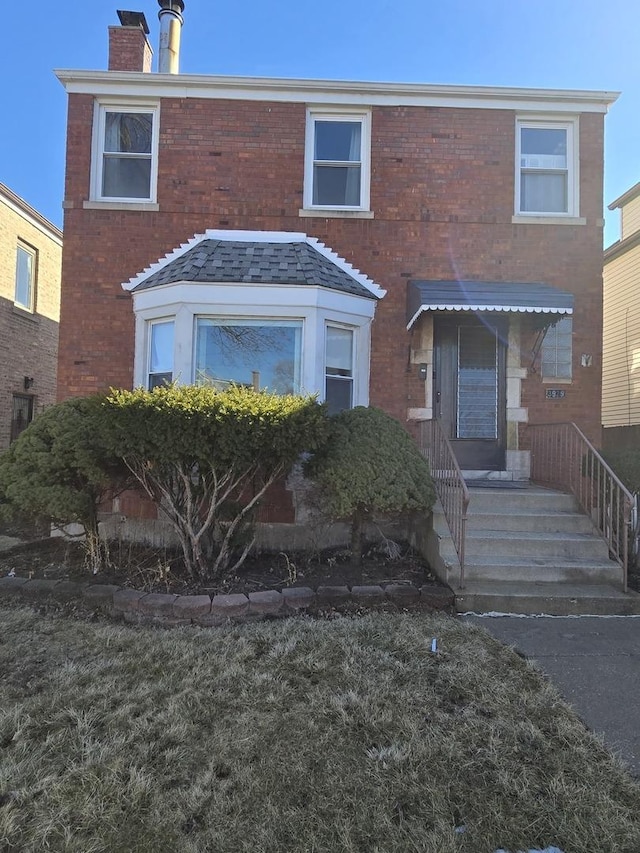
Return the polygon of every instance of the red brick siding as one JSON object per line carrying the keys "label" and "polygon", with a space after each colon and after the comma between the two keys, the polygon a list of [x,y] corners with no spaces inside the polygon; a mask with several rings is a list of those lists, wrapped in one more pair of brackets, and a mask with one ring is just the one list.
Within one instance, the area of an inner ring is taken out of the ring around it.
{"label": "red brick siding", "polygon": [[[91,98],[73,94],[70,99],[59,396],[81,395],[111,385],[132,385],[133,321],[130,299],[119,285],[193,235],[209,228],[303,231],[317,237],[389,291],[378,306],[372,334],[371,400],[404,422],[408,407],[423,405],[424,391],[415,366],[407,369],[410,336],[405,327],[406,284],[410,278],[542,281],[577,294],[574,327],[574,381],[563,401],[545,401],[545,387],[536,374],[523,383],[523,405],[529,407],[529,420],[574,419],[593,437],[599,436],[601,353],[602,146],[603,116],[592,113],[580,116],[580,214],[588,220],[586,226],[513,225],[515,118],[514,111],[441,108],[375,107],[372,111],[371,199],[375,219],[302,218],[305,107],[301,104],[204,100],[162,99],[158,187],[159,213],[81,209],[88,196],[92,105]],[[593,368],[580,368],[578,358],[583,351],[593,354]]]}
{"label": "red brick siding", "polygon": [[111,26],[109,30],[109,51],[108,70],[113,71],[135,71],[151,72],[152,50],[145,34],[140,27]]}

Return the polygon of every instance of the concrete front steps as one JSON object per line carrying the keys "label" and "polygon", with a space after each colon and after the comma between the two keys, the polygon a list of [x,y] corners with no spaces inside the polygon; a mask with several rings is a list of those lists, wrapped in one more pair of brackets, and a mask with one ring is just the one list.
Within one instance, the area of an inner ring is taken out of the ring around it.
{"label": "concrete front steps", "polygon": [[439,538],[439,574],[455,591],[457,612],[481,612],[544,613],[552,615],[606,614],[640,614],[640,594],[622,592],[623,576],[620,565],[609,558],[607,545],[596,533],[589,518],[581,513],[573,496],[533,486],[513,488],[497,486],[482,488],[470,484],[470,502],[468,515],[465,560],[465,589],[459,589],[459,563],[441,508],[434,509],[434,530]]}

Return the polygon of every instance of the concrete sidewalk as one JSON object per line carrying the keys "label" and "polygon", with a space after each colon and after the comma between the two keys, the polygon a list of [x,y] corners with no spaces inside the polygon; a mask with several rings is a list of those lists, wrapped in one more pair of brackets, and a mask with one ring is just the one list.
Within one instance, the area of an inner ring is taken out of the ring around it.
{"label": "concrete sidewalk", "polygon": [[627,764],[633,777],[640,778],[640,617],[526,617],[510,616],[498,617],[466,615],[462,619],[486,630],[497,639],[515,648],[528,658],[535,659],[589,728],[602,736],[609,749]]}

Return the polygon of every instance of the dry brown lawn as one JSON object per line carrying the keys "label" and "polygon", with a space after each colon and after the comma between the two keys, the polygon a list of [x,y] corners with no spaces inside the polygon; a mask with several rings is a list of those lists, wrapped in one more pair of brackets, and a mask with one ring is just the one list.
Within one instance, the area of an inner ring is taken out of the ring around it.
{"label": "dry brown lawn", "polygon": [[[444,617],[383,614],[323,621],[296,619],[215,630],[134,628],[8,608],[0,611],[0,849],[5,853],[55,851],[70,853],[218,853],[396,853],[490,853],[500,847],[513,851],[555,845],[567,853],[638,853],[640,849],[640,789],[581,723],[537,670],[479,630]],[[437,637],[439,652],[431,653],[432,637]]]}

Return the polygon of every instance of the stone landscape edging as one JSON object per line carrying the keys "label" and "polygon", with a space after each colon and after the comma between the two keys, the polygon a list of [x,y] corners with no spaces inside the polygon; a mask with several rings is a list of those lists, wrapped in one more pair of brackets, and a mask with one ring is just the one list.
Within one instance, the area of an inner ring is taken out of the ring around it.
{"label": "stone landscape edging", "polygon": [[149,592],[107,584],[78,583],[70,580],[52,580],[5,576],[0,579],[0,596],[16,596],[27,602],[66,605],[76,600],[89,609],[100,611],[129,623],[159,625],[168,627],[193,625],[213,627],[232,622],[252,621],[267,618],[278,618],[304,613],[320,613],[325,611],[390,610],[452,611],[455,594],[447,587],[436,585],[416,586],[412,584],[393,583],[384,585],[342,586],[323,585],[314,590],[309,587],[288,587],[279,591],[275,589],[248,593],[185,595]]}

